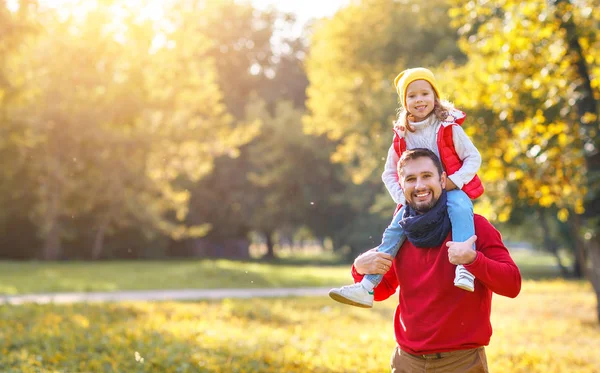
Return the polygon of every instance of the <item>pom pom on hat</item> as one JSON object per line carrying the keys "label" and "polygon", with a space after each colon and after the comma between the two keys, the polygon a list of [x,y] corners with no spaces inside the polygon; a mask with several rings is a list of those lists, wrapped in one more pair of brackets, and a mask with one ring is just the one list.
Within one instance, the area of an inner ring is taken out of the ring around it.
{"label": "pom pom on hat", "polygon": [[416,68],[407,69],[398,74],[394,81],[397,92],[401,100],[401,104],[405,109],[407,107],[406,102],[406,91],[409,84],[417,80],[424,80],[428,82],[432,87],[434,91],[438,98],[440,98],[439,92],[436,86],[436,82],[435,78],[433,74],[430,70],[425,68],[420,67]]}

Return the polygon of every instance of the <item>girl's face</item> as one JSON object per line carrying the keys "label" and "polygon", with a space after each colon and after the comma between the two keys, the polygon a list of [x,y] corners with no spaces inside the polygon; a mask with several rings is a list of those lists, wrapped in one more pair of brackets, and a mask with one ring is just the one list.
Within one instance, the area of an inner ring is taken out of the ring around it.
{"label": "girl's face", "polygon": [[426,80],[416,80],[408,85],[406,93],[406,97],[407,111],[413,116],[415,121],[418,122],[424,120],[433,111],[435,103],[435,94],[431,85]]}

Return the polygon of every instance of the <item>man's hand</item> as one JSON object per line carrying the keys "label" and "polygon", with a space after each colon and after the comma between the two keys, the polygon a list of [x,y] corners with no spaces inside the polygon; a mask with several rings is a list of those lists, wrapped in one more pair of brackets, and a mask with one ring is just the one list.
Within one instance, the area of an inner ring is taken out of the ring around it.
{"label": "man's hand", "polygon": [[463,242],[455,242],[451,241],[447,242],[449,263],[456,265],[467,265],[472,263],[476,259],[477,253],[473,248],[473,243],[477,240],[477,236],[473,234],[467,241]]}
{"label": "man's hand", "polygon": [[384,253],[376,251],[376,247],[360,255],[355,259],[354,264],[356,271],[360,274],[385,274],[391,267],[393,259],[391,255]]}

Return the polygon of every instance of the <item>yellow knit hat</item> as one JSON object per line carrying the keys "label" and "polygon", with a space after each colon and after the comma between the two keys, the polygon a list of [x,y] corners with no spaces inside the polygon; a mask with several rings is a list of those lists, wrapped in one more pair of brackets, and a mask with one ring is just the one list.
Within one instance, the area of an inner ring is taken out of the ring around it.
{"label": "yellow knit hat", "polygon": [[440,98],[439,92],[436,86],[436,81],[434,76],[432,72],[425,68],[420,67],[416,68],[407,69],[398,74],[394,81],[397,92],[401,99],[402,106],[406,109],[407,108],[406,101],[406,91],[409,84],[417,80],[424,80],[431,84],[434,91],[438,98]]}

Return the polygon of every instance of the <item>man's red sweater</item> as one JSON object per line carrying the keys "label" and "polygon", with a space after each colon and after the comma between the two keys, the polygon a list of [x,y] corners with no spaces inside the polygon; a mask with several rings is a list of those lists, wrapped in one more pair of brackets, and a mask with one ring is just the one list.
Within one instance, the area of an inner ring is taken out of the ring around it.
{"label": "man's red sweater", "polygon": [[[473,263],[464,266],[476,277],[474,293],[457,288],[453,284],[456,266],[449,263],[446,242],[451,240],[451,232],[441,247],[429,248],[418,248],[406,240],[396,256],[391,268],[384,276],[382,282],[374,289],[374,300],[379,301],[385,300],[395,293],[399,285],[399,303],[395,311],[394,324],[396,340],[401,349],[413,354],[425,354],[473,348],[488,345],[492,334],[492,327],[490,321],[492,293],[514,298],[519,294],[521,286],[521,278],[519,270],[502,241],[500,233],[482,216],[474,215],[477,255]],[[356,282],[361,281],[363,276],[357,273],[353,266],[352,274]]]}

